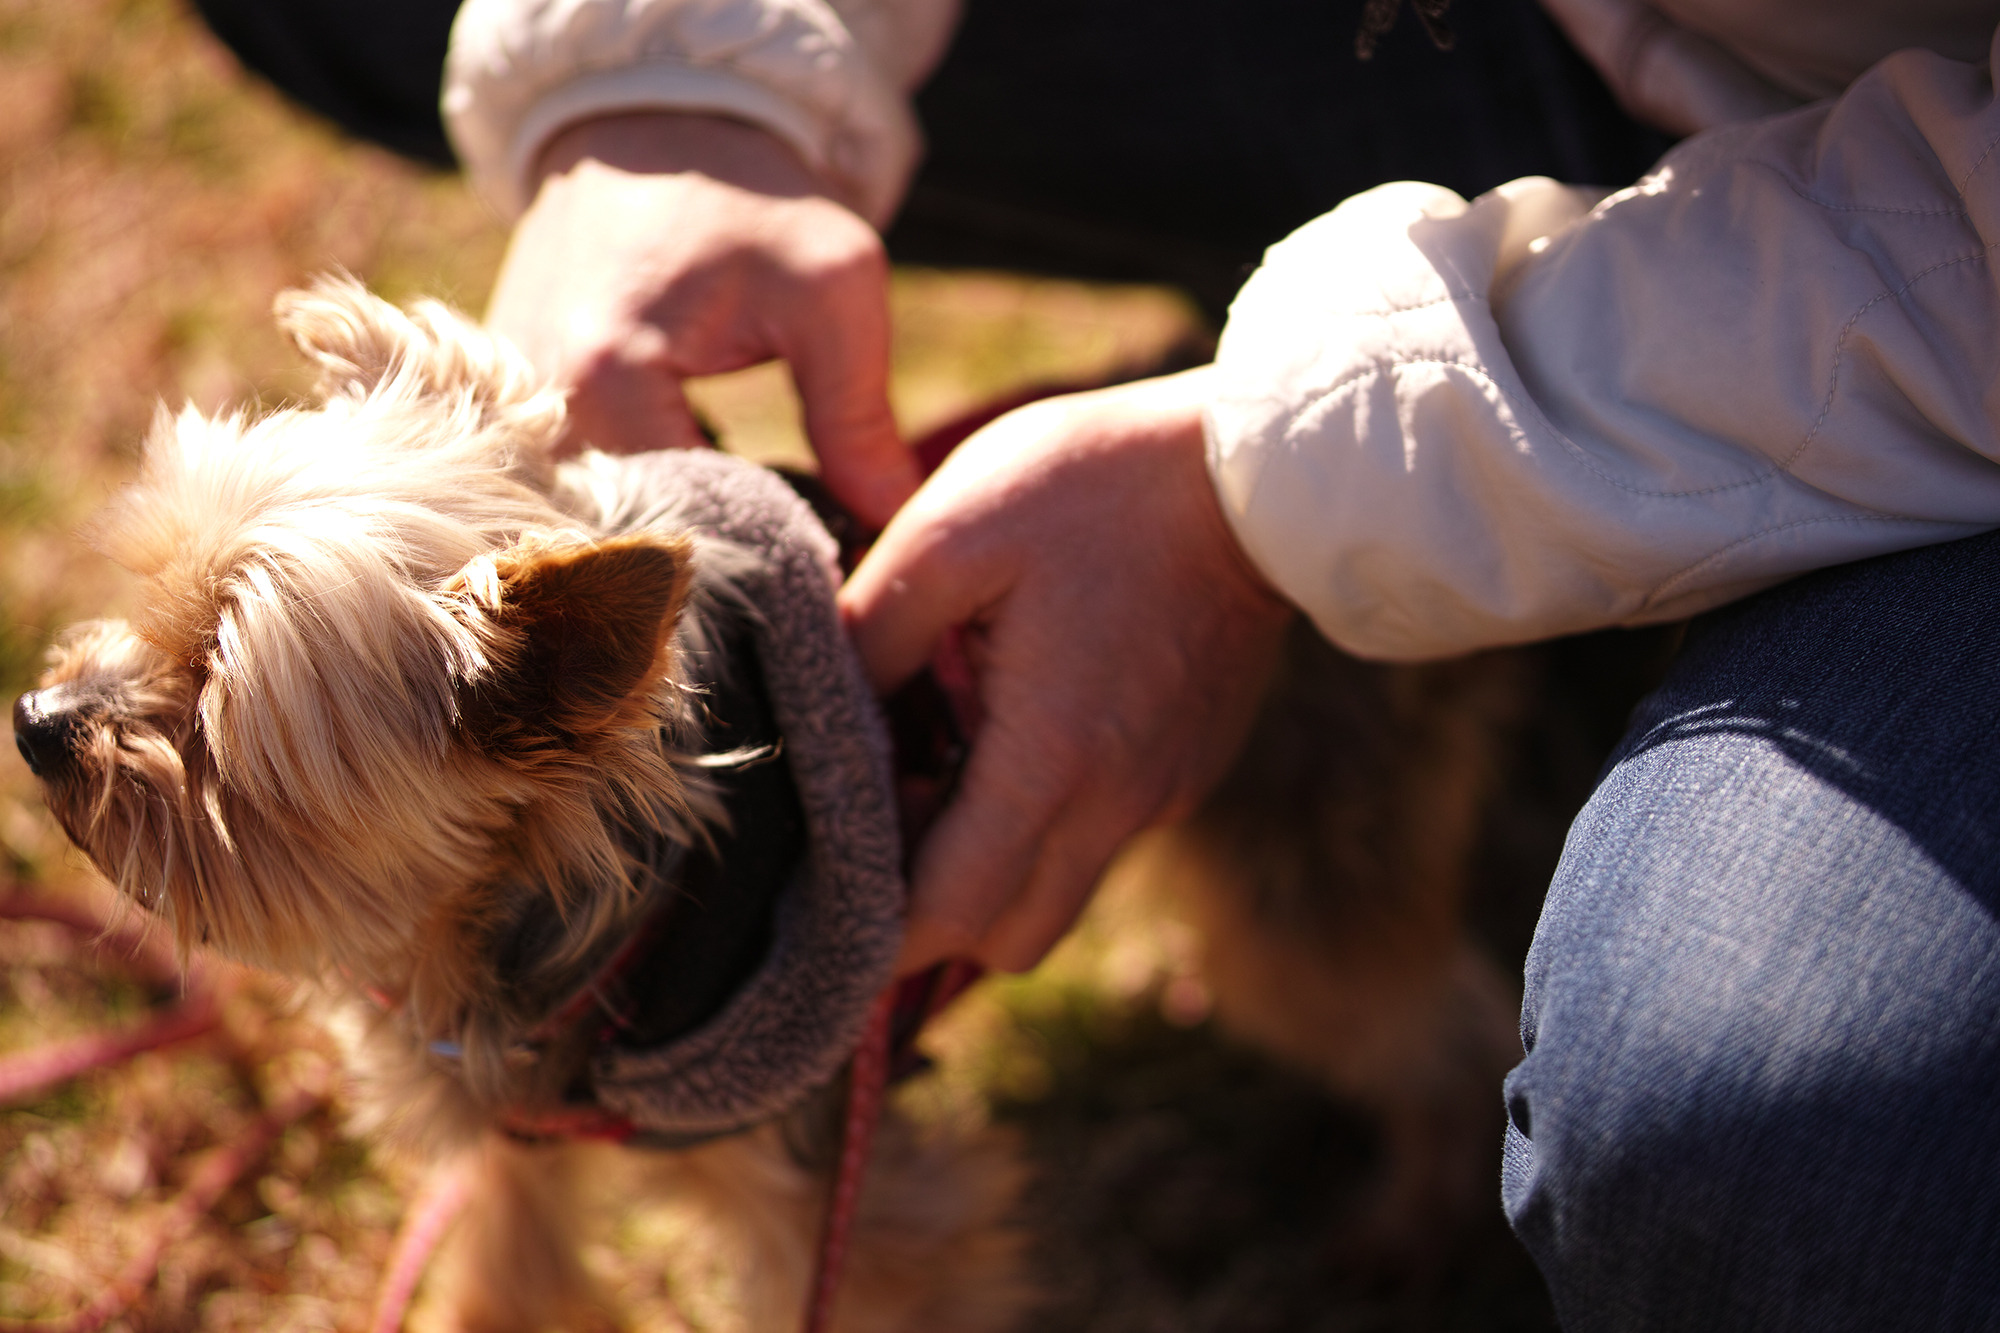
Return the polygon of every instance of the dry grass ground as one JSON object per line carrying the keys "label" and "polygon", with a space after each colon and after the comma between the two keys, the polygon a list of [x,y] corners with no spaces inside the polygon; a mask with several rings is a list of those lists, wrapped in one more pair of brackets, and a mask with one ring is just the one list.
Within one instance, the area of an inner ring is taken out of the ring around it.
{"label": "dry grass ground", "polygon": [[[122,586],[74,534],[125,474],[155,403],[277,401],[303,387],[298,368],[269,328],[268,305],[276,290],[337,264],[392,298],[437,294],[476,310],[504,246],[504,229],[459,183],[342,139],[256,83],[171,0],[0,0],[0,700],[27,685],[56,626],[117,604]],[[1159,1017],[1186,949],[1169,922],[1128,921],[1118,934],[1101,919],[1041,977],[988,989],[941,1036],[947,1073],[922,1095],[987,1105],[1020,1124],[1044,1161],[1053,1327],[1096,1330],[1532,1327],[1546,1320],[1532,1277],[1502,1239],[1485,1245],[1423,1292],[1382,1292],[1329,1252],[1340,1208],[1367,1171],[1367,1128],[1307,1088],[1214,1043],[1181,1003],[1182,1027]],[[208,1148],[227,1143],[287,1089],[334,1084],[323,1042],[254,983],[232,996],[219,1034],[67,1085],[33,1104],[0,1110],[0,1319],[61,1315],[103,1288]],[[359,1328],[412,1181],[387,1172],[341,1132],[337,1104],[299,1120],[166,1258],[157,1281],[115,1326],[134,1330]],[[895,403],[912,432],[1027,383],[1087,379],[1153,358],[1191,328],[1186,308],[1169,294],[972,275],[898,274]],[[131,1019],[163,998],[53,927],[0,922],[0,1051]],[[595,1255],[644,1328],[731,1328],[724,1273],[671,1211],[633,1212]],[[757,457],[799,457],[802,447],[783,371],[765,368],[702,385],[697,396],[733,447]],[[9,750],[0,761],[0,871],[19,884],[61,891],[82,876]]]}

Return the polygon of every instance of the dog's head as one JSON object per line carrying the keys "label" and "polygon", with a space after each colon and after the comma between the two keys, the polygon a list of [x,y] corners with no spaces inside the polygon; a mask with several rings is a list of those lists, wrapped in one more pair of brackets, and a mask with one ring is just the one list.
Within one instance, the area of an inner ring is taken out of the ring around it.
{"label": "dog's head", "polygon": [[545,883],[558,896],[582,877],[617,875],[634,825],[659,827],[685,815],[683,786],[659,733],[675,717],[670,645],[691,575],[687,540],[657,534],[598,540],[548,499],[549,451],[563,408],[511,350],[435,303],[398,311],[343,279],[279,297],[279,322],[323,372],[311,406],[252,417],[160,416],[147,442],[141,476],[96,528],[97,545],[143,581],[143,608],[133,620],[81,624],[61,640],[39,688],[15,703],[16,740],[66,830],[125,894],[169,919],[183,946],[201,943],[252,964],[311,974],[338,967],[362,983],[411,977],[411,959],[444,950],[502,876]]}

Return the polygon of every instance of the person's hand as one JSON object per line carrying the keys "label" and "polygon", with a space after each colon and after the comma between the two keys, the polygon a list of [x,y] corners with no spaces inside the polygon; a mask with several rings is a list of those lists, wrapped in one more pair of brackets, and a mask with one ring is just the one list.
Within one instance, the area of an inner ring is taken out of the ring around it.
{"label": "person's hand", "polygon": [[637,113],[585,121],[558,134],[542,152],[537,197],[514,231],[487,315],[488,325],[513,340],[539,368],[572,390],[565,451],[588,444],[613,453],[704,443],[680,386],[684,377],[729,372],[776,357],[788,362],[802,401],[806,430],[829,488],[865,522],[882,525],[916,486],[915,467],[897,432],[887,398],[890,335],[886,256],[879,236],[864,220],[822,193],[814,175],[787,146],[765,131],[734,121],[696,115]]}
{"label": "person's hand", "polygon": [[957,955],[1013,971],[1036,963],[1074,920],[1107,862],[1132,832],[1189,813],[1234,758],[1268,679],[1290,610],[1255,572],[1227,527],[1205,469],[1201,417],[1206,371],[1031,404],[1002,418],[967,440],[897,516],[842,590],[841,607],[877,690],[890,690],[926,662],[948,627],[964,623],[986,719],[954,797],[915,858],[904,971]]}

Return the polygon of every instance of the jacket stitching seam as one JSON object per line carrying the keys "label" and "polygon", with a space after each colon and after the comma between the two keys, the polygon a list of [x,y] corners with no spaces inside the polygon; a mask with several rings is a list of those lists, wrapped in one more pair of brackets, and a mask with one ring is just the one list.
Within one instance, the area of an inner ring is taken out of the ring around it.
{"label": "jacket stitching seam", "polygon": [[1997,147],[2000,147],[2000,134],[1996,136],[1988,142],[1979,156],[1957,184],[1957,189],[1962,194],[1973,177],[1992,155]]}
{"label": "jacket stitching seam", "polygon": [[1931,208],[1903,207],[1837,203],[1818,197],[1793,184],[1787,186],[1799,199],[1829,211],[1876,213],[1920,217],[1961,218],[1969,216],[1965,207]]}
{"label": "jacket stitching seam", "polygon": [[1356,319],[1369,318],[1386,319],[1397,315],[1429,309],[1441,305],[1469,302],[1490,306],[1490,297],[1480,293],[1467,291],[1463,292],[1449,292],[1441,296],[1407,305],[1395,305],[1377,309],[1351,312],[1347,317]]}
{"label": "jacket stitching seam", "polygon": [[1794,449],[1776,465],[1775,471],[1788,472],[1816,438],[1830,413],[1838,391],[1839,373],[1847,339],[1854,326],[1875,306],[1908,293],[1923,278],[1945,269],[1969,262],[1983,261],[1996,242],[1976,252],[1941,261],[1912,275],[1898,288],[1880,293],[1857,309],[1843,326],[1836,342],[1827,390],[1819,412],[1805,436]]}

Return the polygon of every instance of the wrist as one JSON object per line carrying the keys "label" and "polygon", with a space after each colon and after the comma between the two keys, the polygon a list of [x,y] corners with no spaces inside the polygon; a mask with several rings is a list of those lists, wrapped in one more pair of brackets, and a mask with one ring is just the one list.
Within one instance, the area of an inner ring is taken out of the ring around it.
{"label": "wrist", "polygon": [[1197,531],[1206,535],[1206,544],[1216,558],[1213,571],[1223,587],[1243,608],[1287,619],[1297,610],[1260,567],[1243,543],[1229,515],[1210,466],[1208,408],[1217,380],[1214,365],[1206,365],[1128,386],[1136,401],[1171,425],[1166,436],[1175,441],[1175,468],[1185,479]]}
{"label": "wrist", "polygon": [[549,138],[537,154],[531,178],[538,186],[589,161],[634,175],[697,174],[760,194],[781,198],[831,194],[830,190],[790,144],[771,132],[748,122],[724,116],[692,112],[632,111],[594,117],[570,124]]}

